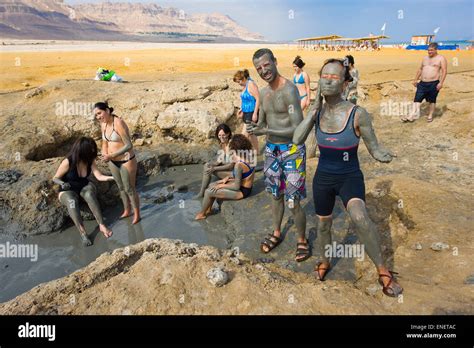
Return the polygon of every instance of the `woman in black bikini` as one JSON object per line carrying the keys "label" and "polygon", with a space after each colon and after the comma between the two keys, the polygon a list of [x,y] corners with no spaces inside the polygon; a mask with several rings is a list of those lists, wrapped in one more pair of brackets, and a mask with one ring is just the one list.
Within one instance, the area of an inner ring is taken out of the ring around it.
{"label": "woman in black bikini", "polygon": [[255,166],[245,161],[254,157],[252,155],[253,148],[248,138],[241,134],[237,134],[232,137],[229,146],[232,159],[235,164],[234,168],[233,175],[212,183],[205,192],[201,211],[196,215],[195,220],[205,219],[211,213],[212,205],[216,199],[223,200],[238,200],[246,198],[251,194],[254,178],[255,170]]}
{"label": "woman in black bikini", "polygon": [[136,183],[137,163],[133,149],[128,128],[124,120],[113,114],[113,109],[107,103],[99,102],[94,105],[94,113],[97,119],[101,122],[102,138],[102,157],[104,161],[109,162],[109,167],[120,191],[120,196],[124,206],[124,211],[120,218],[125,218],[130,216],[130,202],[134,215],[132,224],[137,224],[140,220],[140,214],[139,197],[135,188]]}
{"label": "woman in black bikini", "polygon": [[97,156],[97,145],[93,139],[86,137],[82,137],[76,140],[69,154],[61,163],[56,173],[53,178],[53,182],[60,185],[60,192],[58,196],[61,203],[66,206],[70,216],[81,234],[81,238],[84,246],[90,246],[92,244],[87,235],[81,216],[79,206],[79,197],[81,197],[86,201],[97,221],[101,231],[107,239],[112,235],[112,232],[104,223],[99,203],[96,197],[96,188],[87,178],[92,172],[98,181],[111,181],[115,179],[111,176],[105,176],[98,170],[95,160]]}

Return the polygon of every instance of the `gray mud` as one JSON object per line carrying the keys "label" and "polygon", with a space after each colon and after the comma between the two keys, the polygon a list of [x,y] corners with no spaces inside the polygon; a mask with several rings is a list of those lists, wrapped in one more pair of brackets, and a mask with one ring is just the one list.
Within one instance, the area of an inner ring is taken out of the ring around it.
{"label": "gray mud", "polygon": [[[83,222],[94,245],[86,248],[82,246],[78,232],[73,225],[57,233],[27,237],[21,240],[14,240],[12,230],[15,226],[7,226],[0,221],[0,245],[5,243],[38,244],[38,260],[34,262],[26,258],[0,258],[0,303],[9,300],[41,283],[65,276],[89,264],[103,253],[151,238],[171,238],[201,245],[211,245],[221,249],[232,249],[244,253],[256,262],[273,263],[292,270],[308,273],[312,272],[316,259],[315,255],[303,263],[295,263],[296,235],[288,209],[283,220],[285,240],[281,245],[269,254],[263,254],[259,248],[260,242],[264,236],[272,231],[271,221],[270,196],[264,192],[263,173],[257,172],[252,196],[243,201],[223,203],[222,210],[202,221],[195,221],[194,217],[200,209],[201,202],[192,198],[200,188],[202,165],[187,165],[169,168],[159,175],[138,179],[138,189],[140,194],[142,213],[142,221],[136,225],[131,225],[131,218],[118,220],[122,208],[120,204],[104,211],[106,222],[112,229],[115,234],[107,241],[100,232],[95,220]],[[338,200],[334,213],[334,241],[349,243],[356,242],[355,236],[349,232],[349,223],[343,211],[342,203]],[[341,259],[339,267],[328,275],[328,279],[342,279],[355,280],[354,259]],[[308,198],[302,202],[308,216],[307,221],[309,240],[312,245],[316,237],[314,209],[312,199]],[[173,197],[162,203],[152,202],[172,185],[175,189]],[[185,184],[189,189],[181,193],[175,190]],[[308,197],[312,196],[311,188],[308,181]]]}

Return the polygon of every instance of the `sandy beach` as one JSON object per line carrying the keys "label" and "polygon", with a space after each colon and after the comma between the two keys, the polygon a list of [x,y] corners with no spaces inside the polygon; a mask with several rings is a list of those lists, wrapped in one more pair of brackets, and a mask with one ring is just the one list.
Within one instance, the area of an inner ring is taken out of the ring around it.
{"label": "sandy beach", "polygon": [[[1,51],[0,70],[2,77],[0,92],[14,91],[26,88],[23,84],[28,83],[30,87],[41,85],[53,79],[93,79],[97,67],[105,67],[116,71],[118,75],[129,81],[150,81],[174,78],[196,78],[231,77],[237,69],[247,68],[256,81],[260,83],[252,64],[251,58],[256,49],[267,46],[273,50],[278,60],[281,73],[287,77],[293,77],[292,61],[296,55],[301,55],[307,64],[305,68],[314,82],[324,60],[333,57],[343,57],[347,52],[321,52],[298,50],[296,46],[284,45],[238,44],[170,44],[111,42],[57,42],[53,44],[39,41],[35,44],[15,41],[15,45],[3,46]],[[408,80],[413,78],[422,58],[426,53],[422,51],[410,51],[393,48],[385,48],[380,51],[374,52],[362,51],[352,52],[361,75],[361,85],[394,80]],[[473,70],[474,66],[474,51],[439,51],[448,59],[448,73]]]}

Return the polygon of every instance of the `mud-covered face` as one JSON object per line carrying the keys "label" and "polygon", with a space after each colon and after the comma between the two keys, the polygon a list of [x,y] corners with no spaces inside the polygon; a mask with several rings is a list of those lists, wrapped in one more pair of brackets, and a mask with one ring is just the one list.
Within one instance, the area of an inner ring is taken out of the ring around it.
{"label": "mud-covered face", "polygon": [[259,58],[254,59],[253,62],[254,66],[261,78],[267,82],[268,83],[272,83],[270,82],[274,81],[278,74],[277,66],[277,62],[272,60],[268,54],[265,54]]}
{"label": "mud-covered face", "polygon": [[437,49],[436,49],[433,47],[428,47],[428,54],[430,57],[434,57],[437,53]]}
{"label": "mud-covered face", "polygon": [[342,65],[336,62],[326,64],[322,70],[320,80],[321,94],[324,96],[330,96],[340,94],[343,92],[345,86],[344,75],[344,69]]}
{"label": "mud-covered face", "polygon": [[94,108],[94,114],[96,119],[101,122],[107,122],[107,118],[110,116],[110,112],[108,109],[107,111],[99,109],[100,108]]}

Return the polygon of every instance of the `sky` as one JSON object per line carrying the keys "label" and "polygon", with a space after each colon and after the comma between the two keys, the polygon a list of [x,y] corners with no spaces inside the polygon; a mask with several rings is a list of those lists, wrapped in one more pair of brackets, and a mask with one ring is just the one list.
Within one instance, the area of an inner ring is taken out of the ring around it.
{"label": "sky", "polygon": [[[155,3],[161,6],[181,9],[188,13],[207,13],[218,12],[227,15],[252,32],[258,32],[271,41],[290,41],[300,38],[336,34],[346,37],[360,37],[370,34],[382,34],[381,30],[385,22],[385,34],[391,38],[387,42],[410,41],[411,36],[417,34],[432,34],[435,29],[439,28],[435,41],[451,40],[474,39],[474,0],[284,0],[127,0],[109,0],[109,2],[130,2]],[[68,4],[105,2],[102,0],[64,0]]]}

